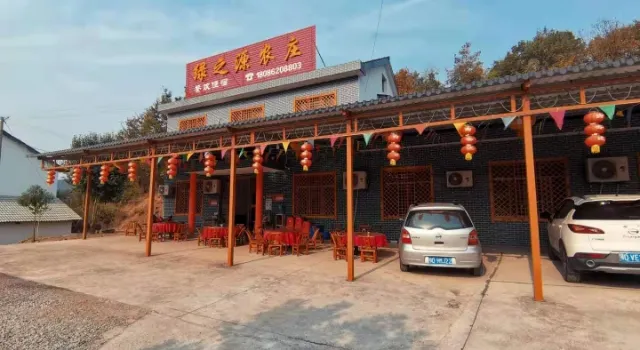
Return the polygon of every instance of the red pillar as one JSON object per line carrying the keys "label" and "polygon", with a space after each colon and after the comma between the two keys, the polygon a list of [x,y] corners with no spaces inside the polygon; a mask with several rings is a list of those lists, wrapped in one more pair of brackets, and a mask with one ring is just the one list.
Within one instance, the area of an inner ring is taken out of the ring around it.
{"label": "red pillar", "polygon": [[347,134],[346,141],[346,188],[346,207],[347,214],[346,218],[347,240],[347,281],[355,281],[354,270],[354,246],[353,217],[354,219],[353,210],[353,146],[351,132],[351,121],[348,121],[346,127]]}
{"label": "red pillar", "polygon": [[191,173],[190,176],[189,198],[188,217],[188,225],[190,234],[195,232],[196,209],[197,201],[196,203],[197,193],[197,173]]}
{"label": "red pillar", "polygon": [[256,188],[255,211],[255,215],[254,231],[257,231],[262,228],[263,199],[263,195],[264,177],[263,169],[256,175]]}
{"label": "red pillar", "polygon": [[[229,267],[233,266],[234,258],[235,237],[234,233],[235,229],[235,213],[236,175],[236,166],[237,156],[235,148],[229,150],[230,163],[229,198],[228,218],[227,219],[228,225],[227,260],[227,264]],[[232,145],[235,146],[235,136],[232,136]]]}
{"label": "red pillar", "polygon": [[154,206],[154,202],[156,187],[157,158],[155,156],[155,148],[151,152],[152,156],[150,159],[150,173],[149,180],[148,203],[148,208],[146,221],[147,225],[146,230],[147,230],[146,234],[145,251],[147,257],[151,256],[152,238],[152,234],[153,230],[152,226],[153,224]]}

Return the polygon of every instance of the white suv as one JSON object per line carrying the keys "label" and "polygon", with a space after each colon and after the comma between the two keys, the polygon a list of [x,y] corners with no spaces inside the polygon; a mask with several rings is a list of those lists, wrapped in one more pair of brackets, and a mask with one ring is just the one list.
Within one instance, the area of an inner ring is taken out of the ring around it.
{"label": "white suv", "polygon": [[581,282],[582,272],[593,271],[615,273],[640,274],[640,195],[592,195],[594,196],[572,197],[564,200],[557,211],[553,214],[545,212],[541,216],[549,221],[547,228],[550,246],[548,252],[550,259],[560,259],[562,263],[562,273],[565,280],[569,282]]}

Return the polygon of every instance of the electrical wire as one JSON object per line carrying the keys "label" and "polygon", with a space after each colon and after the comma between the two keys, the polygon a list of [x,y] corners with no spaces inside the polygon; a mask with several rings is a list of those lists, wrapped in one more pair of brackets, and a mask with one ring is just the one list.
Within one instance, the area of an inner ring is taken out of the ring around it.
{"label": "electrical wire", "polygon": [[[372,60],[375,52],[375,48],[379,31],[384,0],[380,0],[380,7],[378,17],[375,34],[374,35],[371,57],[370,59]],[[367,89],[370,76],[370,73],[367,77],[364,90],[366,91]]]}

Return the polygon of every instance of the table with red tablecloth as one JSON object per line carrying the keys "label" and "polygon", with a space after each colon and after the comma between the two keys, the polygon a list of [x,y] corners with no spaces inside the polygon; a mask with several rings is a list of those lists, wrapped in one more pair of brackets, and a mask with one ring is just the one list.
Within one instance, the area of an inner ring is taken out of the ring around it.
{"label": "table with red tablecloth", "polygon": [[[298,242],[301,236],[306,233],[298,231],[284,228],[286,229],[265,229],[263,235],[265,240],[270,241],[276,241],[286,245],[290,246]],[[308,231],[306,234],[308,235]]]}
{"label": "table with red tablecloth", "polygon": [[[228,226],[221,227],[213,226],[206,226],[202,228],[200,239],[206,242],[208,239],[215,238],[228,238]],[[235,229],[234,237],[237,237],[240,233],[244,227],[236,226]]]}
{"label": "table with red tablecloth", "polygon": [[[376,233],[370,232],[372,233],[354,233],[354,246],[360,247],[364,245],[365,241],[364,237],[373,237],[374,243],[376,248],[384,247],[388,246],[386,235],[382,233]],[[345,234],[339,237],[346,246],[347,243],[347,238]]]}
{"label": "table with red tablecloth", "polygon": [[153,232],[158,233],[174,233],[178,231],[179,227],[180,224],[176,222],[163,222],[159,223],[153,223],[152,228]]}

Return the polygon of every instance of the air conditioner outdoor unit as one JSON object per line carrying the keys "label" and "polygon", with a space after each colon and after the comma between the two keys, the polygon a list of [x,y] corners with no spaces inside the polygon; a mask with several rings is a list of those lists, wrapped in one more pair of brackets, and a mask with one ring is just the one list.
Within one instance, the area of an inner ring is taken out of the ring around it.
{"label": "air conditioner outdoor unit", "polygon": [[168,185],[159,185],[158,188],[158,193],[163,196],[169,196],[170,192],[170,186]]}
{"label": "air conditioner outdoor unit", "polygon": [[[367,173],[364,171],[353,171],[353,189],[355,190],[359,190],[366,189],[367,187]],[[343,189],[346,189],[346,172],[343,172]]]}
{"label": "air conditioner outdoor unit", "polygon": [[210,180],[205,180],[203,183],[203,194],[218,194],[220,191],[221,184],[220,179],[214,179]]}
{"label": "air conditioner outdoor unit", "polygon": [[446,171],[447,188],[458,188],[473,187],[473,176],[472,171],[468,170],[466,171]]}
{"label": "air conditioner outdoor unit", "polygon": [[628,165],[628,157],[609,157],[605,158],[587,158],[587,176],[588,182],[622,182],[630,180]]}

